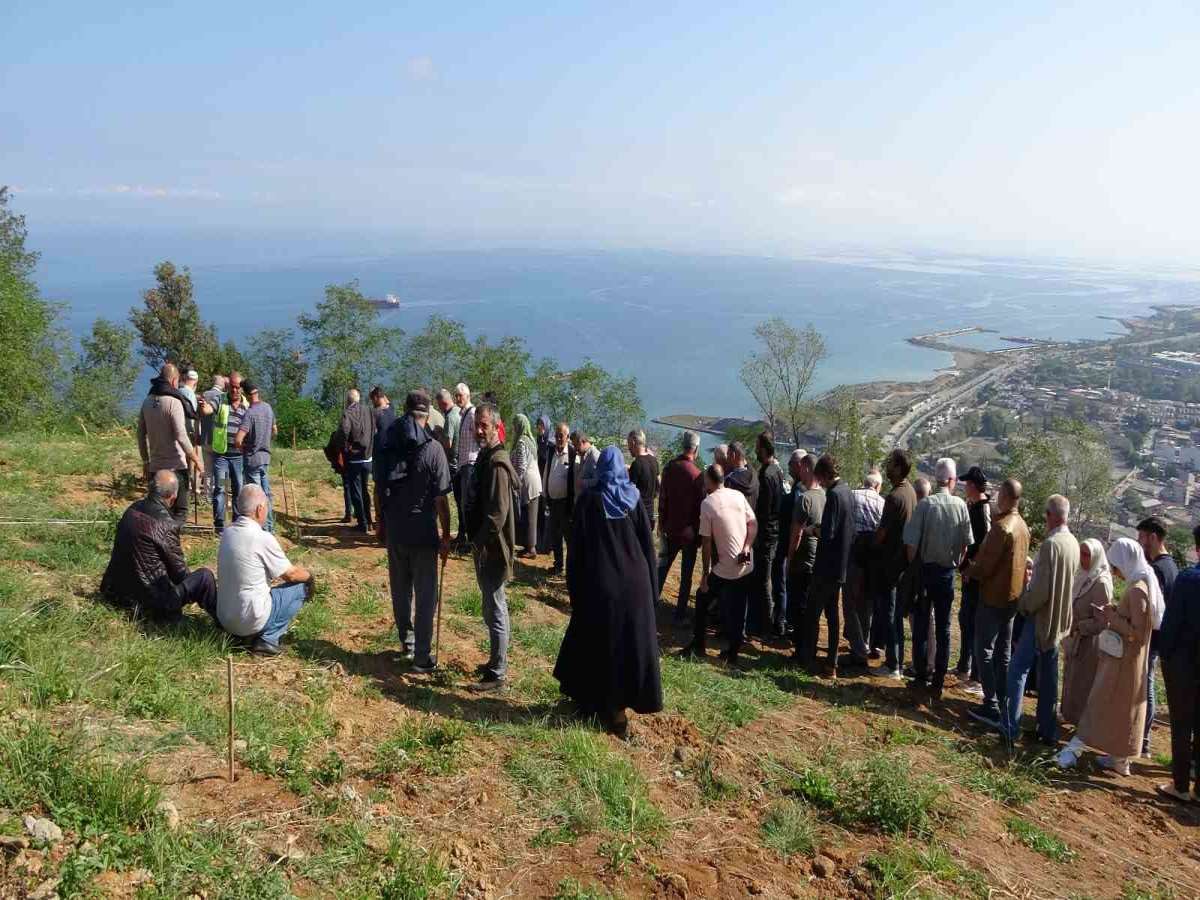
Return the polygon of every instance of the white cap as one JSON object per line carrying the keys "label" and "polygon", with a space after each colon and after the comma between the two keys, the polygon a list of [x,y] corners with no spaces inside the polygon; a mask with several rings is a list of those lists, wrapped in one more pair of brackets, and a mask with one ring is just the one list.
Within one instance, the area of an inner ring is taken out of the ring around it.
{"label": "white cap", "polygon": [[193,369],[189,369],[185,374],[185,380],[197,380],[199,376],[197,371]]}
{"label": "white cap", "polygon": [[956,470],[956,461],[952,458],[939,458],[935,464],[935,474],[936,478],[939,483],[946,483],[957,477]]}

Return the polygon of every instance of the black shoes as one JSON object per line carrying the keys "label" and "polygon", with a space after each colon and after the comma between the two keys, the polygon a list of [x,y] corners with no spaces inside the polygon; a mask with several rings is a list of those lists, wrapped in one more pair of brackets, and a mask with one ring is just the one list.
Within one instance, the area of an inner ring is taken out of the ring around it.
{"label": "black shoes", "polygon": [[471,690],[476,693],[495,693],[501,691],[505,688],[506,683],[505,679],[489,671],[486,671],[480,681],[472,686]]}
{"label": "black shoes", "polygon": [[282,647],[278,644],[273,644],[261,638],[257,638],[253,643],[250,648],[251,653],[258,656],[269,657],[277,657],[282,654]]}

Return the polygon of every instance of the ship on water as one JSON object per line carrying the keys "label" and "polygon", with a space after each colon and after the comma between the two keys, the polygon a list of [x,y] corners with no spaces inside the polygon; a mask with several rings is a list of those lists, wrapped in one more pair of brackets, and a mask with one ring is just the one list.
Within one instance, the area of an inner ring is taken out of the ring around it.
{"label": "ship on water", "polygon": [[401,304],[399,297],[393,293],[387,293],[383,299],[373,298],[369,301],[371,305],[381,310],[398,309]]}

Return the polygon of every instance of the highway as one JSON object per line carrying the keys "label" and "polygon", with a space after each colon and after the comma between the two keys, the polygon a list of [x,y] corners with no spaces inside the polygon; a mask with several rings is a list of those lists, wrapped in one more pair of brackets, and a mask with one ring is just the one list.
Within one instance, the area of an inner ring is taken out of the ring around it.
{"label": "highway", "polygon": [[994,368],[964,383],[930,396],[920,407],[909,411],[892,425],[884,437],[884,446],[894,446],[907,449],[913,433],[926,421],[941,411],[982,387],[1013,372],[1018,368],[1018,364],[1008,363]]}

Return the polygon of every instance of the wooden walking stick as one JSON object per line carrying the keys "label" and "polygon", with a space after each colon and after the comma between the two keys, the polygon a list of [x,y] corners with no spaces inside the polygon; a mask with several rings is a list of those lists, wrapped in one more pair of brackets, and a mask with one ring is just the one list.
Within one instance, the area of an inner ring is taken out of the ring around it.
{"label": "wooden walking stick", "polygon": [[227,760],[228,764],[228,779],[231,784],[235,781],[234,745],[235,739],[234,708],[234,676],[232,655],[228,655],[227,660],[227,696],[228,730]]}
{"label": "wooden walking stick", "polygon": [[437,608],[435,640],[434,661],[435,666],[440,663],[440,631],[444,577],[447,560],[442,558],[441,564],[441,568],[438,585]]}

